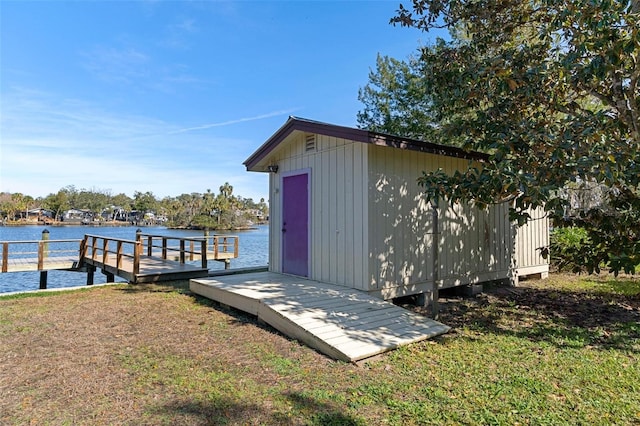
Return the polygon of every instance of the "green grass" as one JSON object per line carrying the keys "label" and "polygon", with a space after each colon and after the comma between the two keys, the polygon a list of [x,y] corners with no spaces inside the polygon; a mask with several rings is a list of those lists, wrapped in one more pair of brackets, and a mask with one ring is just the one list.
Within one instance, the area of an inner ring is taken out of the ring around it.
{"label": "green grass", "polygon": [[[179,289],[111,288],[95,293],[107,303],[117,303],[109,309],[124,309],[125,301],[133,307],[117,335],[136,337],[115,346],[102,361],[126,381],[100,399],[86,398],[87,412],[67,407],[64,398],[51,402],[45,390],[31,389],[30,398],[47,404],[38,418],[42,423],[106,423],[139,424],[186,424],[425,425],[560,425],[593,424],[631,425],[640,423],[640,286],[638,280],[599,280],[561,276],[511,291],[459,301],[448,311],[443,312],[442,321],[454,325],[454,331],[442,337],[404,347],[359,366],[331,360],[294,341],[290,341],[242,313],[220,309]],[[0,346],[19,334],[37,332],[39,323],[23,324],[21,316],[28,317],[26,301],[13,299],[10,306],[1,305],[9,314],[0,321]],[[0,403],[0,410],[10,414],[0,418],[0,424],[22,424],[34,419],[27,411]],[[103,346],[88,348],[89,354],[107,350]],[[131,311],[142,316],[138,327]],[[51,387],[63,386],[54,376]],[[0,350],[0,359],[21,360],[7,357]],[[116,297],[105,297],[116,291],[122,293]],[[20,388],[26,385],[18,381],[12,385]],[[114,334],[107,334],[101,341],[106,342]],[[150,312],[162,312],[151,320]]]}

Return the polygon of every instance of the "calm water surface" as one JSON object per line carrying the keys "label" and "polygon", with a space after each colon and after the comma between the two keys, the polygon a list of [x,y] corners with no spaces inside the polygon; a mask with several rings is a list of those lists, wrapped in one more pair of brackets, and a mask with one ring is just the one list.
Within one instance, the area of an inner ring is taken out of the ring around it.
{"label": "calm water surface", "polygon": [[[122,239],[135,240],[136,226],[116,227],[64,226],[60,227],[34,226],[6,227],[0,226],[0,241],[23,241],[40,240],[44,229],[49,230],[49,240],[82,239],[85,234],[89,234]],[[239,235],[239,258],[231,260],[231,268],[237,268],[268,265],[268,226],[262,225],[253,230],[244,231],[214,232],[218,235]],[[29,272],[0,273],[0,293],[38,289],[40,272]],[[48,288],[59,288],[86,285],[86,273],[53,270],[48,272]],[[204,231],[174,230],[163,227],[141,227],[142,232],[146,234],[186,237],[202,237]],[[98,284],[106,282],[106,278],[98,269],[94,276],[94,283]],[[210,261],[208,266],[211,270],[224,269],[223,262]],[[121,278],[116,277],[116,282],[125,281]],[[76,243],[69,243],[76,247]]]}

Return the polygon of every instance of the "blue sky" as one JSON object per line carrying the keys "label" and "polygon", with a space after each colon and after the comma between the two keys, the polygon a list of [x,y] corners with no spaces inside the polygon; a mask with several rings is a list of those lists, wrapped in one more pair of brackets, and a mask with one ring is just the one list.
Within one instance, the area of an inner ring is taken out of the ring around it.
{"label": "blue sky", "polygon": [[134,191],[152,191],[157,198],[217,189],[228,181],[237,195],[258,199],[268,196],[267,176],[263,174],[246,172],[242,162],[285,122],[290,115],[355,127],[357,111],[362,108],[357,98],[358,89],[365,85],[378,53],[402,59],[415,52],[418,46],[432,42],[435,35],[389,25],[399,1],[284,1],[280,2],[148,1],[0,1],[0,192],[19,192],[37,197],[54,193],[66,186],[133,195]]}

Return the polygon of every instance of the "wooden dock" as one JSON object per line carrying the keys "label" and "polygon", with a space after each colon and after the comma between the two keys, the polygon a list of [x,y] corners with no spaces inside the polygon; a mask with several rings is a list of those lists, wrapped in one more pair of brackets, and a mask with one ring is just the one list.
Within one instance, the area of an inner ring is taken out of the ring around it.
{"label": "wooden dock", "polygon": [[75,270],[78,268],[79,260],[78,256],[57,256],[44,259],[40,265],[36,258],[11,258],[6,262],[6,271],[3,264],[2,272],[22,272],[31,271],[54,270]]}
{"label": "wooden dock", "polygon": [[282,332],[333,358],[349,362],[356,362],[405,345],[446,333],[450,327],[357,290],[292,276],[266,272],[256,273],[223,276],[190,280],[190,288],[192,292],[251,314]]}
{"label": "wooden dock", "polygon": [[204,277],[208,276],[208,260],[225,262],[225,268],[229,267],[230,260],[238,257],[238,236],[217,235],[194,238],[175,237],[137,233],[135,240],[120,239],[86,234],[82,240],[49,240],[47,231],[42,240],[28,241],[1,241],[0,246],[2,251],[0,272],[41,271],[40,289],[46,288],[47,270],[63,270],[87,272],[87,285],[93,284],[93,272],[99,268],[107,277],[107,282],[112,282],[115,275],[124,278],[133,283],[142,283],[166,281]]}
{"label": "wooden dock", "polygon": [[192,265],[173,260],[163,259],[158,257],[140,256],[137,269],[134,264],[134,259],[126,257],[119,262],[116,257],[111,257],[106,260],[94,260],[90,258],[83,259],[83,265],[101,269],[103,273],[121,277],[134,284],[143,283],[162,282],[195,278],[208,276],[208,268],[200,265]]}
{"label": "wooden dock", "polygon": [[75,239],[61,240],[48,240],[48,232],[43,232],[43,240],[27,241],[4,241],[0,242],[1,251],[0,264],[0,272],[48,271],[49,270],[75,270],[80,267],[79,246],[82,240]]}

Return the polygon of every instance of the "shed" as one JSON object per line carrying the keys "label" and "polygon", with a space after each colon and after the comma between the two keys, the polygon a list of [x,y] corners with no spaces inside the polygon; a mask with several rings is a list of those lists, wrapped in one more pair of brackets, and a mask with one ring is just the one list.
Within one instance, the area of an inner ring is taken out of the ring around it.
{"label": "shed", "polygon": [[534,220],[519,230],[508,220],[508,204],[498,204],[484,211],[462,203],[452,206],[444,202],[438,207],[436,216],[416,181],[422,172],[441,168],[448,172],[467,168],[470,162],[482,161],[484,155],[456,148],[295,117],[291,118],[245,161],[246,170],[269,173],[270,238],[269,245],[269,271],[288,274],[361,290],[384,299],[431,292],[438,289],[497,280],[517,281],[519,275],[548,274],[548,264],[538,248],[548,245],[549,222],[542,211],[531,212]]}

